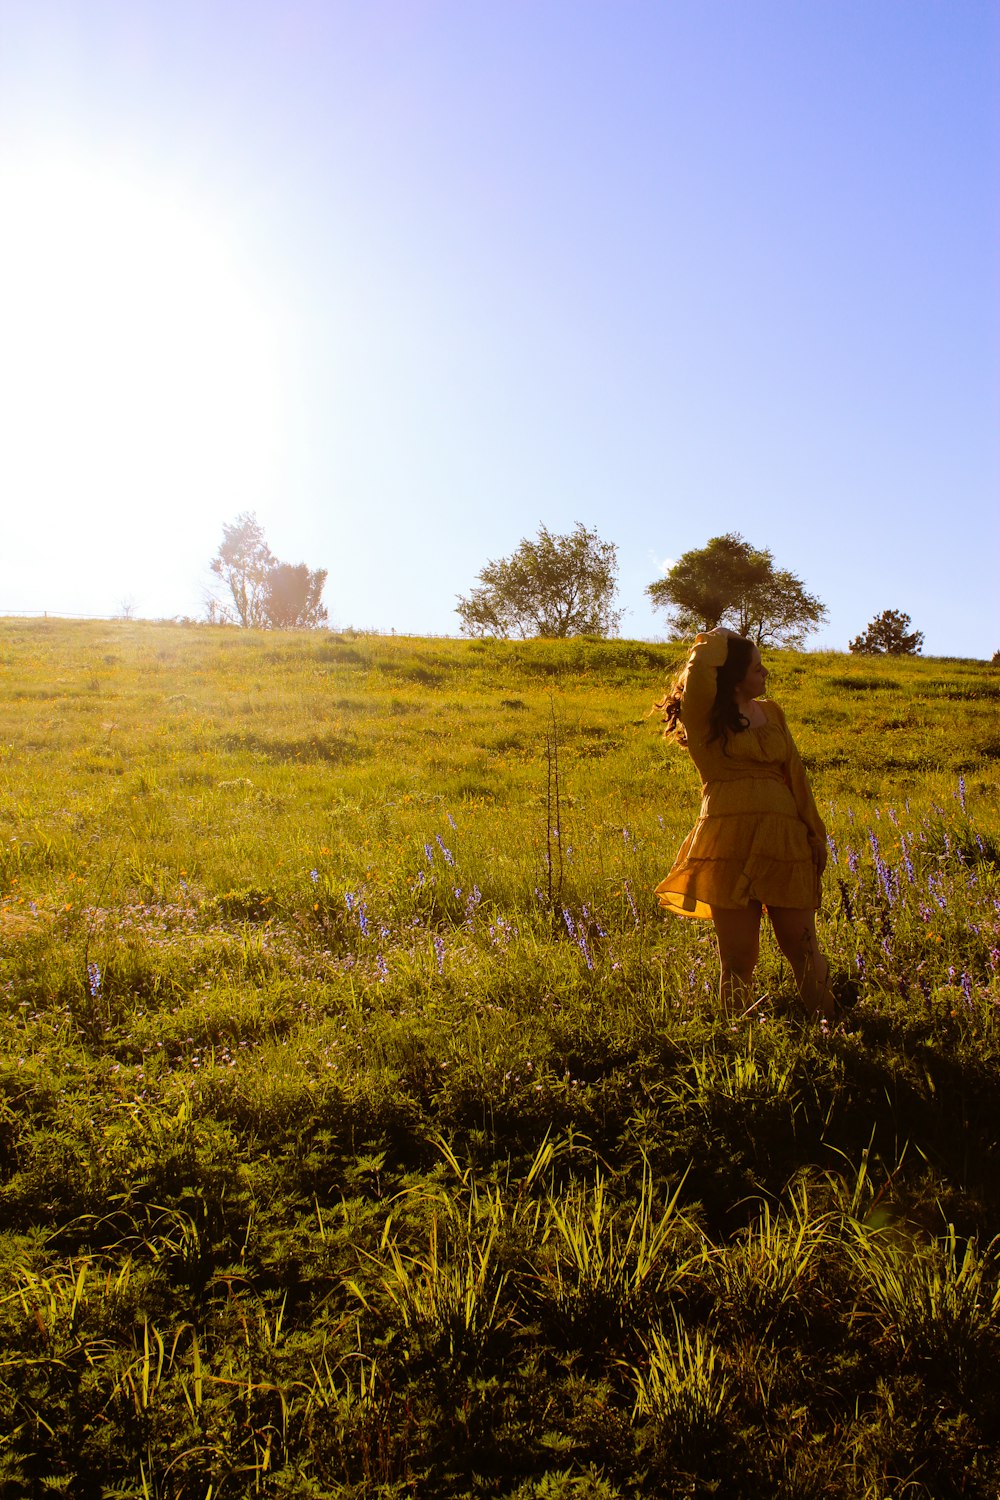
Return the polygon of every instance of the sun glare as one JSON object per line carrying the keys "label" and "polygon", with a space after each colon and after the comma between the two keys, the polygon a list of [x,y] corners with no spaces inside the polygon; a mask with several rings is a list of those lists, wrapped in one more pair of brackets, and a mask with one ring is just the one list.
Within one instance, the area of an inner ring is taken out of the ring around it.
{"label": "sun glare", "polygon": [[26,546],[72,547],[80,562],[100,573],[138,556],[172,564],[185,529],[208,514],[225,518],[270,496],[282,438],[280,341],[277,320],[220,225],[176,188],[70,155],[40,159],[0,158],[0,195],[7,225],[0,246],[0,399],[4,436],[0,449],[0,484],[7,524]]}

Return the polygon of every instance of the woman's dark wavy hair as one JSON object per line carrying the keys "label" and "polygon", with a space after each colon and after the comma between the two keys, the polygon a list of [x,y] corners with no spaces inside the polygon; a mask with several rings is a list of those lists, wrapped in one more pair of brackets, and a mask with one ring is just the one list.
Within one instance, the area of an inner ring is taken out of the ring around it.
{"label": "woman's dark wavy hair", "polygon": [[[746,676],[753,659],[754,643],[743,637],[730,637],[725,663],[717,669],[716,684],[716,695],[709,717],[708,743],[720,741],[749,727],[749,721],[740,710],[735,697],[735,687]],[[654,705],[661,711],[665,736],[674,738],[683,745],[687,743],[682,714],[682,699],[684,679],[683,674],[676,679],[667,695]]]}

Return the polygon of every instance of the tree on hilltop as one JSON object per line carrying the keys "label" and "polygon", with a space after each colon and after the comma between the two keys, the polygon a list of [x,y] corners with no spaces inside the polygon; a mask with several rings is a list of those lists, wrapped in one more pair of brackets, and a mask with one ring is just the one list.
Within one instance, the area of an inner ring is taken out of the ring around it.
{"label": "tree on hilltop", "polygon": [[535,539],[523,539],[511,557],[487,562],[469,596],[459,596],[456,608],[464,635],[506,638],[514,635],[562,638],[577,635],[614,636],[624,612],[612,609],[617,583],[617,546],[601,540],[596,531],[578,523],[573,532],[563,535],[553,534],[542,524]]}
{"label": "tree on hilltop", "polygon": [[704,547],[683,554],[665,576],[646,587],[654,606],[667,609],[670,626],[680,637],[725,625],[761,645],[798,646],[827,616],[826,608],[791,571],[776,567],[771,550],[755,548],[738,534],[730,533],[710,539]]}
{"label": "tree on hilltop", "polygon": [[222,613],[247,628],[261,628],[265,626],[264,600],[269,572],[277,561],[266,542],[262,528],[253,513],[240,513],[235,522],[223,525],[223,539],[217,555],[210,564],[211,569],[227,586],[233,606],[222,605]]}
{"label": "tree on hilltop", "polygon": [[912,623],[910,615],[897,610],[886,610],[870,622],[863,633],[850,642],[850,653],[865,655],[915,655],[920,653],[924,639],[923,631],[909,631]]}
{"label": "tree on hilltop", "polygon": [[223,526],[223,541],[209,567],[228,588],[231,604],[211,599],[208,616],[237,622],[245,628],[284,629],[318,626],[327,620],[327,611],[321,599],[327,575],[327,570],[310,571],[305,564],[293,565],[280,562],[270,550],[255,514],[242,512],[233,523]]}
{"label": "tree on hilltop", "polygon": [[309,628],[324,624],[329,616],[322,602],[322,594],[327,576],[327,570],[310,571],[304,563],[296,565],[277,563],[268,574],[264,600],[264,610],[269,624],[277,629]]}

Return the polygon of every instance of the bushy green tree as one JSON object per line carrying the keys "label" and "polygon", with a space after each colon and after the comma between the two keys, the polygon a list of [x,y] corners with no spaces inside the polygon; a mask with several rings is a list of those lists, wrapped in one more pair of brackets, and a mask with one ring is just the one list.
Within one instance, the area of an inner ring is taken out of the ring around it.
{"label": "bushy green tree", "polygon": [[478,575],[479,583],[467,597],[460,595],[457,609],[463,634],[474,636],[566,637],[576,635],[614,636],[623,612],[612,609],[617,584],[617,547],[600,539],[596,531],[578,523],[573,532],[563,535],[553,534],[543,525],[535,539],[523,539],[511,557],[489,562]]}
{"label": "bushy green tree", "polygon": [[915,655],[920,653],[924,639],[923,632],[910,630],[912,622],[909,614],[896,610],[886,610],[872,620],[863,633],[851,641],[849,648],[851,653],[866,655]]}
{"label": "bushy green tree", "polygon": [[310,628],[324,624],[328,617],[326,608],[322,603],[322,594],[327,576],[327,570],[310,571],[304,563],[297,564],[277,563],[268,574],[264,600],[264,610],[268,625],[276,629]]}
{"label": "bushy green tree", "polygon": [[801,580],[788,570],[776,567],[771,550],[752,547],[740,534],[730,533],[710,539],[704,547],[683,554],[664,577],[647,586],[646,592],[656,607],[667,609],[670,626],[680,637],[725,625],[760,644],[796,646],[827,617],[823,602],[806,590]]}

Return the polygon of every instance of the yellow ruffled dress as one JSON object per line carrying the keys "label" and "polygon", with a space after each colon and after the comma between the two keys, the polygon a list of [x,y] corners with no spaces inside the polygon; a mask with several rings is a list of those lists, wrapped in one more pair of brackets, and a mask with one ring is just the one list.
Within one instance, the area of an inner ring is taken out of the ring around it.
{"label": "yellow ruffled dress", "polygon": [[819,908],[820,883],[809,840],[826,843],[826,830],[815,804],[803,766],[780,707],[767,699],[759,701],[768,722],[708,744],[709,714],[716,697],[716,671],[726,660],[729,636],[723,629],[697,636],[682,679],[682,718],[688,749],[703,781],[703,798],[698,821],[679,851],[671,871],[655,889],[662,907],[682,917],[711,918],[711,907],[742,908],[752,903],[803,910]]}

